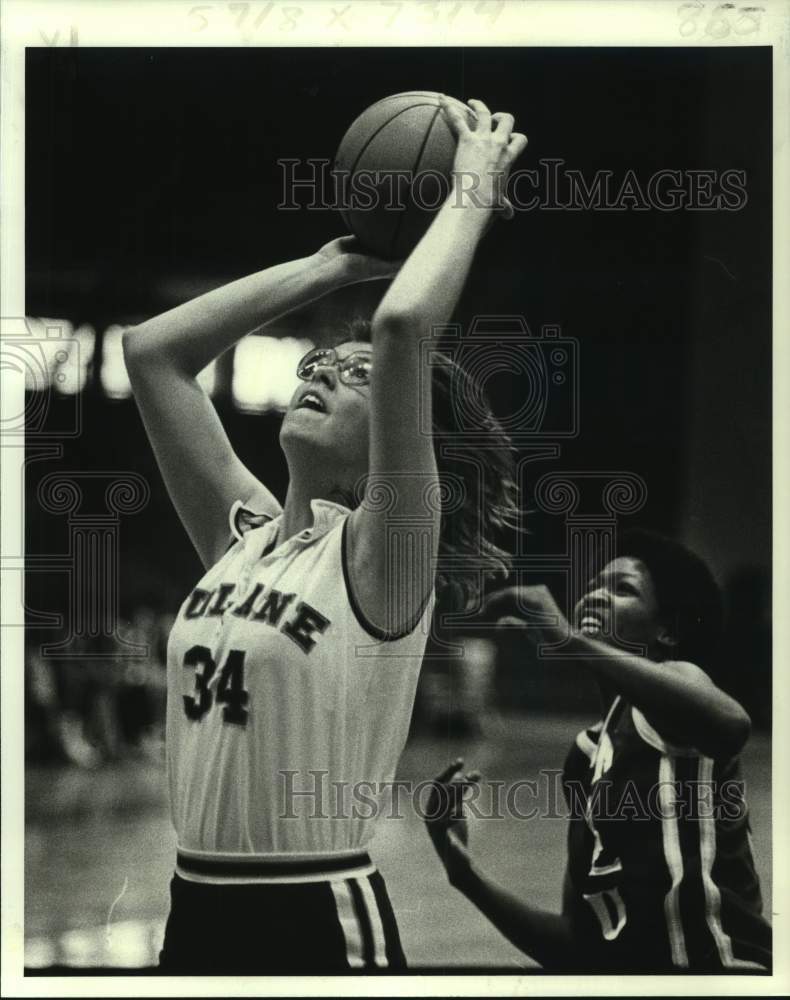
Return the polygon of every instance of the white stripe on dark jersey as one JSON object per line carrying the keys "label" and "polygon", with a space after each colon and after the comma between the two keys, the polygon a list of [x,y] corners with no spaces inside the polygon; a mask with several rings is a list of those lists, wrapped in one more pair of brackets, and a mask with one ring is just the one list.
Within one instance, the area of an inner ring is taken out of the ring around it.
{"label": "white stripe on dark jersey", "polygon": [[588,735],[586,731],[580,731],[576,737],[576,745],[588,758],[591,762],[593,761],[597,745]]}
{"label": "white stripe on dark jersey", "polygon": [[388,966],[384,928],[376,899],[368,878],[359,878],[356,882],[360,887],[369,916],[373,935],[374,955],[375,966],[384,967]]}
{"label": "white stripe on dark jersey", "polygon": [[610,767],[613,759],[613,746],[608,731],[608,726],[616,708],[621,700],[619,694],[614,700],[604,721],[590,731],[598,730],[599,738],[597,743],[592,743],[584,731],[577,738],[577,745],[586,753],[585,748],[579,744],[579,738],[583,737],[589,740],[593,750],[590,756],[590,765],[594,772],[585,808],[585,820],[594,840],[590,871],[589,875],[602,876],[622,870],[621,860],[617,857],[607,865],[597,866],[598,859],[603,852],[603,844],[592,815],[594,785]]}
{"label": "white stripe on dark jersey", "polygon": [[622,864],[619,858],[609,864],[601,867],[599,867],[593,861],[589,875],[601,876],[613,874],[622,870]]}
{"label": "white stripe on dark jersey", "polygon": [[680,911],[679,893],[684,871],[679,835],[674,783],[675,779],[675,763],[672,757],[663,755],[659,761],[659,795],[662,823],[662,837],[664,854],[672,880],[672,884],[664,899],[664,909],[670,944],[673,964],[678,967],[688,967],[688,957]]}
{"label": "white stripe on dark jersey", "polygon": [[362,935],[360,923],[354,907],[350,890],[346,881],[334,881],[330,883],[334,895],[339,921],[345,937],[347,962],[351,968],[360,968],[364,967]]}
{"label": "white stripe on dark jersey", "polygon": [[[733,955],[731,938],[724,930],[721,921],[721,898],[720,891],[712,876],[712,871],[716,856],[716,836],[715,819],[706,808],[699,812],[701,870],[706,903],[706,921],[713,937],[722,963],[727,968],[744,968],[763,969],[758,963],[737,959]],[[714,761],[707,757],[701,757],[698,766],[698,781],[712,787]]]}
{"label": "white stripe on dark jersey", "polygon": [[[603,936],[607,941],[616,940],[627,920],[626,909],[618,888],[615,888],[594,894],[584,894],[583,897],[595,912],[600,923]],[[605,896],[617,915],[617,924],[613,923],[610,911],[606,904]]]}

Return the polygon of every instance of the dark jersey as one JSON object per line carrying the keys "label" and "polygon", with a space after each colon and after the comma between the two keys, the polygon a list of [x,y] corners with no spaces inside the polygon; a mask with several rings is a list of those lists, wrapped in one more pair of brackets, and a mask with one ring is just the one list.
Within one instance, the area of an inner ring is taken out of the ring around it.
{"label": "dark jersey", "polygon": [[771,959],[771,928],[762,916],[762,901],[750,845],[749,823],[738,759],[715,761],[693,749],[672,746],[662,739],[640,712],[618,696],[605,720],[579,734],[567,757],[562,781],[570,813],[566,898],[580,950],[577,960],[591,971],[706,971],[770,969]]}

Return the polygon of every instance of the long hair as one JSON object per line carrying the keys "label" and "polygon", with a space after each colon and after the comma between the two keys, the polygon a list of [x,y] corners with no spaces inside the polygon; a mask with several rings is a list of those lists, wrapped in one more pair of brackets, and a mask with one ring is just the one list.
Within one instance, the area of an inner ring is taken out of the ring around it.
{"label": "long hair", "polygon": [[[508,435],[494,415],[481,385],[466,371],[448,356],[432,350],[431,355],[432,394],[432,422],[442,510],[436,581],[438,595],[460,609],[479,602],[485,581],[508,577],[512,555],[500,544],[503,534],[519,528],[518,491],[515,479],[515,450]],[[485,436],[486,444],[475,451],[473,458],[463,459],[462,435],[465,429],[459,418],[468,400],[474,400],[474,434]],[[365,319],[354,319],[335,338],[335,344],[351,341],[372,342],[372,323]]]}
{"label": "long hair", "polygon": [[710,570],[703,560],[679,542],[646,529],[630,529],[618,538],[616,556],[635,558],[645,565],[651,577],[660,613],[673,632],[677,643],[671,658],[695,663],[709,673],[719,667],[723,632],[723,602],[721,592]]}

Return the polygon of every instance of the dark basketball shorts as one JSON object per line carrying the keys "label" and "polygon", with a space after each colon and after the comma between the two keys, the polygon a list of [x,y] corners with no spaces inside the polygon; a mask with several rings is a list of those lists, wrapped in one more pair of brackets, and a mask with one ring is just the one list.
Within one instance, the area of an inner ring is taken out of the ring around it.
{"label": "dark basketball shorts", "polygon": [[[193,881],[176,873],[170,884],[171,904],[158,970],[163,974],[209,974],[232,975],[281,974],[334,974],[393,972],[407,967],[395,919],[383,878],[371,865],[369,859],[358,875],[307,881],[220,884]],[[180,855],[179,868],[184,869]]]}

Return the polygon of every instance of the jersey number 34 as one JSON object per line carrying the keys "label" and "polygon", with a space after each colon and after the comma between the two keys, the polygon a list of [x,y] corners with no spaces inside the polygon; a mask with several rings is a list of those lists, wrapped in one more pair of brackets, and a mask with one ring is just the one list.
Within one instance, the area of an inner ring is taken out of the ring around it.
{"label": "jersey number 34", "polygon": [[189,719],[198,721],[211,709],[214,702],[223,706],[223,721],[246,726],[249,712],[246,707],[250,696],[244,685],[244,668],[245,652],[240,650],[230,650],[220,673],[215,693],[212,693],[209,683],[216,672],[217,666],[209,649],[205,646],[195,645],[185,652],[183,663],[184,667],[194,669],[194,693],[183,695],[184,710]]}

